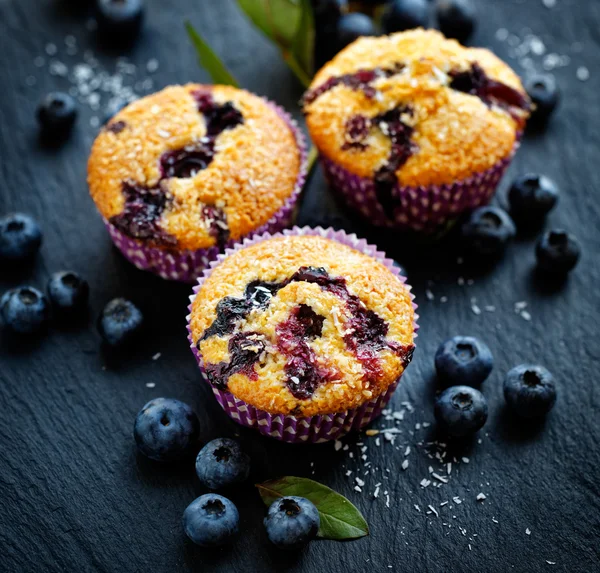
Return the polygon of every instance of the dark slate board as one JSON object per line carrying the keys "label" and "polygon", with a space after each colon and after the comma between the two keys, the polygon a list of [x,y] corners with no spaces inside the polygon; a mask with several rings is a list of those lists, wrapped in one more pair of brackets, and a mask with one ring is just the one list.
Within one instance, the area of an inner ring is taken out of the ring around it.
{"label": "dark slate board", "polygon": [[[39,146],[34,115],[36,103],[44,92],[68,85],[33,62],[53,42],[67,64],[81,59],[81,50],[96,47],[82,15],[73,13],[57,0],[1,0],[0,5],[0,213],[18,209],[33,213],[45,227],[44,245],[34,268],[19,275],[0,268],[1,290],[26,281],[41,287],[51,271],[73,267],[89,278],[93,292],[89,323],[79,328],[54,327],[46,337],[21,344],[4,335],[0,342],[0,500],[0,570],[8,572],[265,571],[599,571],[600,511],[598,469],[600,465],[598,304],[600,200],[598,113],[600,3],[560,0],[549,10],[540,1],[478,1],[481,25],[473,43],[489,46],[507,58],[511,41],[498,41],[495,31],[502,27],[523,37],[528,27],[546,43],[548,51],[573,58],[568,66],[555,71],[565,100],[546,133],[526,136],[511,172],[541,170],[556,180],[564,192],[548,223],[575,231],[586,249],[580,265],[565,285],[551,285],[533,275],[533,237],[520,237],[497,267],[485,270],[458,265],[451,241],[428,247],[345,220],[346,228],[359,232],[405,265],[420,306],[421,328],[415,359],[394,399],[394,409],[409,400],[417,411],[406,414],[396,444],[375,445],[375,438],[353,437],[346,440],[355,459],[331,446],[288,447],[241,429],[227,419],[200,378],[186,341],[184,323],[189,288],[156,279],[130,267],[113,248],[86,190],[86,157],[96,130],[89,122],[94,113],[85,106],[72,138],[60,149]],[[232,496],[240,508],[242,535],[232,547],[204,552],[186,540],[179,523],[183,510],[201,491],[191,465],[163,468],[137,457],[130,432],[135,414],[146,401],[161,394],[191,402],[201,417],[203,439],[239,435],[254,461],[252,482],[282,475],[311,476],[349,496],[365,514],[372,536],[353,543],[317,542],[301,554],[284,555],[269,546],[262,529],[263,507],[251,484]],[[145,35],[128,57],[142,68],[154,56],[161,62],[153,86],[206,79],[182,31],[183,18],[190,17],[246,87],[298,112],[300,89],[272,47],[248,25],[232,1],[154,1],[150,1]],[[485,387],[491,414],[480,440],[448,453],[471,462],[455,464],[449,483],[439,488],[418,486],[433,463],[416,443],[436,439],[434,426],[415,430],[415,423],[430,422],[435,385],[431,358],[439,341],[458,332],[480,336],[492,347],[497,367]],[[506,369],[523,361],[543,362],[557,377],[560,396],[555,410],[543,426],[524,426],[504,411],[500,383]],[[148,316],[143,349],[119,360],[102,352],[92,321],[104,303],[119,294],[136,300]],[[300,219],[336,208],[318,169],[308,187]],[[353,477],[364,470],[358,441],[363,440],[376,476],[367,476],[363,493],[354,492]],[[64,38],[71,33],[79,40],[79,56],[65,58]],[[516,301],[528,301],[529,322],[513,311]],[[586,83],[576,80],[576,68],[586,66],[592,74]],[[494,305],[496,312],[472,313],[472,297],[479,306]],[[114,53],[97,53],[103,65],[114,68]],[[400,470],[406,444],[412,445],[407,471]],[[379,499],[371,498],[378,481],[383,482]],[[488,497],[482,504],[474,500],[480,491]],[[390,507],[386,508],[384,490],[390,493]],[[460,287],[459,277],[475,281]],[[431,504],[440,515],[425,514]]]}

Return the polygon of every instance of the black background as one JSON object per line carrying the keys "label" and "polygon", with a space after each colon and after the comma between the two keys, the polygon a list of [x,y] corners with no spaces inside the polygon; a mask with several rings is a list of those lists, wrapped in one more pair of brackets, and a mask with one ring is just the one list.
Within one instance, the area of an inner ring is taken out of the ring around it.
{"label": "black background", "polygon": [[[43,248],[33,268],[20,273],[0,268],[1,289],[26,282],[42,287],[51,271],[74,268],[88,278],[92,291],[89,323],[80,327],[53,327],[46,337],[25,342],[4,334],[0,340],[0,571],[323,571],[599,571],[600,386],[598,376],[599,185],[600,2],[579,0],[559,0],[551,10],[538,1],[479,0],[479,27],[473,42],[509,57],[510,42],[497,39],[496,30],[503,27],[522,38],[528,27],[545,42],[548,51],[572,57],[569,65],[554,71],[564,95],[561,108],[545,133],[528,134],[498,195],[501,203],[511,176],[528,169],[554,177],[563,194],[548,223],[575,231],[585,248],[582,262],[565,284],[553,285],[533,274],[533,236],[519,237],[499,264],[486,271],[459,264],[451,241],[427,247],[347,221],[346,228],[359,232],[405,265],[420,307],[421,327],[415,358],[394,398],[394,409],[409,400],[417,411],[407,412],[395,445],[363,436],[348,437],[349,451],[335,452],[333,445],[289,447],[240,429],[224,415],[200,377],[186,341],[185,318],[190,287],[166,282],[130,267],[113,248],[86,190],[86,157],[97,129],[89,125],[94,112],[83,106],[73,136],[59,149],[43,147],[37,137],[34,109],[42,94],[69,84],[32,63],[51,41],[64,53],[64,36],[76,35],[81,49],[93,48],[104,67],[114,67],[114,54],[98,49],[84,17],[57,0],[0,0],[0,213],[19,209],[37,216],[45,231]],[[240,509],[242,534],[234,545],[217,551],[200,550],[185,538],[179,522],[184,508],[202,492],[191,465],[160,467],[137,456],[131,434],[135,414],[146,401],[162,394],[192,403],[201,418],[203,440],[238,434],[253,458],[253,482],[282,475],[310,476],[344,493],[364,512],[372,535],[352,543],[316,542],[300,554],[284,555],[269,546],[262,528],[263,506],[250,483],[232,497]],[[253,30],[231,0],[149,1],[144,35],[128,56],[143,73],[147,60],[156,57],[160,63],[153,88],[209,78],[199,67],[183,31],[183,18],[190,18],[246,88],[269,97],[298,114],[297,101],[302,91],[272,46]],[[477,440],[448,454],[471,461],[455,464],[448,485],[419,488],[432,462],[418,443],[436,438],[434,425],[415,431],[414,423],[431,422],[435,382],[431,357],[440,341],[459,332],[482,337],[494,352],[496,368],[483,388],[490,404],[490,419]],[[508,368],[525,361],[542,362],[556,375],[560,396],[545,425],[525,425],[504,412],[501,379]],[[129,297],[143,307],[147,320],[142,347],[124,358],[103,353],[93,322],[103,305],[118,294]],[[336,209],[318,169],[308,185],[300,219]],[[360,458],[361,439],[377,476],[367,476],[363,493],[354,492],[353,477],[365,470]],[[390,508],[371,495],[378,481],[390,496]],[[529,322],[513,310],[516,301],[528,301]],[[592,75],[586,83],[575,78],[578,66],[586,66]],[[406,444],[412,447],[407,471],[400,470]],[[495,311],[472,312],[472,296],[478,306],[494,305]],[[488,497],[482,504],[474,499],[480,491]],[[425,513],[431,503],[440,516]],[[375,427],[393,424],[382,419]]]}

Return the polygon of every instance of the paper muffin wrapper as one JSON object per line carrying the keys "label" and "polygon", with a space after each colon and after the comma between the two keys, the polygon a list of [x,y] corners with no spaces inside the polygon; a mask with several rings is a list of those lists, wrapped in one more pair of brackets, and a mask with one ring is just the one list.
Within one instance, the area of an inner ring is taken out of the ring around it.
{"label": "paper muffin wrapper", "polygon": [[392,189],[392,196],[397,206],[393,213],[386,212],[377,198],[374,179],[359,177],[322,155],[320,159],[328,183],[344,203],[367,219],[372,225],[402,230],[421,232],[429,234],[438,232],[456,220],[462,214],[488,203],[492,198],[500,181],[511,161],[518,147],[518,142],[509,156],[501,160],[485,171],[477,173],[466,179],[449,184],[412,187],[397,185]]}
{"label": "paper muffin wrapper", "polygon": [[[401,378],[400,376],[384,392],[357,408],[342,412],[302,417],[280,414],[272,414],[259,409],[236,397],[227,390],[221,390],[210,385],[217,400],[227,414],[239,424],[258,430],[262,434],[289,443],[319,443],[337,439],[352,431],[359,430],[378,417],[391,398]],[[187,317],[188,340],[204,379],[209,384],[201,354],[193,341],[190,322],[193,301],[207,279],[223,260],[240,250],[274,237],[309,235],[321,236],[351,247],[377,260],[389,269],[406,287],[410,292],[411,287],[405,284],[406,279],[391,259],[386,258],[385,254],[356,235],[330,229],[303,227],[294,227],[280,233],[272,234],[268,233],[248,239],[219,255],[203,272],[190,297],[189,313]],[[416,337],[418,316],[415,311],[413,327]],[[414,296],[410,293],[412,303],[415,310]]]}
{"label": "paper muffin wrapper", "polygon": [[[149,271],[165,279],[193,283],[197,278],[224,249],[217,246],[191,251],[166,250],[146,245],[139,241],[126,235],[107,220],[102,218],[115,245],[127,260],[139,269]],[[307,170],[307,147],[304,135],[293,118],[282,108],[270,101],[263,98],[289,126],[294,135],[300,154],[300,167],[297,179],[293,190],[282,206],[265,224],[239,239],[231,240],[224,247],[230,248],[245,238],[261,235],[266,232],[275,233],[291,226],[295,218],[296,204],[306,180]]]}

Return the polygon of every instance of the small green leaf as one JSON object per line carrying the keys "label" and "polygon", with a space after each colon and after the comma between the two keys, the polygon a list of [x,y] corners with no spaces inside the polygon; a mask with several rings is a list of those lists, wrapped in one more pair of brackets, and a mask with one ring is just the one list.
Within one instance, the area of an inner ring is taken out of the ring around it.
{"label": "small green leaf", "polygon": [[239,87],[239,84],[220,59],[214,52],[209,45],[198,33],[188,20],[185,24],[186,30],[195,48],[201,65],[209,74],[212,80],[216,84],[227,85]]}
{"label": "small green leaf", "polygon": [[307,173],[311,173],[311,172],[315,165],[318,158],[319,154],[315,146],[313,144],[309,150],[307,157]]}
{"label": "small green leaf", "polygon": [[270,39],[276,43],[283,50],[291,50],[301,17],[301,13],[300,0],[238,0],[238,4],[254,24],[258,28]]}
{"label": "small green leaf", "polygon": [[307,498],[314,504],[319,512],[321,521],[318,537],[326,539],[340,540],[355,539],[368,535],[368,525],[359,510],[347,499],[333,490],[310,479],[291,476],[287,476],[278,479],[272,480],[256,485],[264,503],[269,506],[278,498],[288,496],[298,496]]}
{"label": "small green leaf", "polygon": [[310,0],[300,0],[301,16],[294,39],[292,51],[296,59],[305,73],[310,77],[313,73],[314,50],[315,38],[314,17],[311,2]]}

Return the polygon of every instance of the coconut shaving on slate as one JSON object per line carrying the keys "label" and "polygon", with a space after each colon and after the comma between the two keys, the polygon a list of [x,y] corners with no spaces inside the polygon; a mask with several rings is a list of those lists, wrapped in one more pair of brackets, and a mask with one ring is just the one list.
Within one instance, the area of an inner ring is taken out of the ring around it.
{"label": "coconut shaving on slate", "polygon": [[[158,59],[151,58],[141,64],[136,64],[126,57],[109,58],[111,70],[104,66],[96,53],[90,49],[81,50],[77,37],[68,34],[61,44],[46,43],[43,55],[38,55],[33,62],[33,67],[44,69],[52,76],[57,77],[56,88],[63,89],[65,82],[69,85],[65,90],[83,106],[87,107],[91,112],[89,119],[91,127],[98,128],[107,120],[107,114],[155,90],[154,82],[151,76],[160,69]],[[35,75],[29,75],[25,81],[28,87],[36,86],[37,81]],[[92,32],[96,22],[89,20],[87,27]]]}

